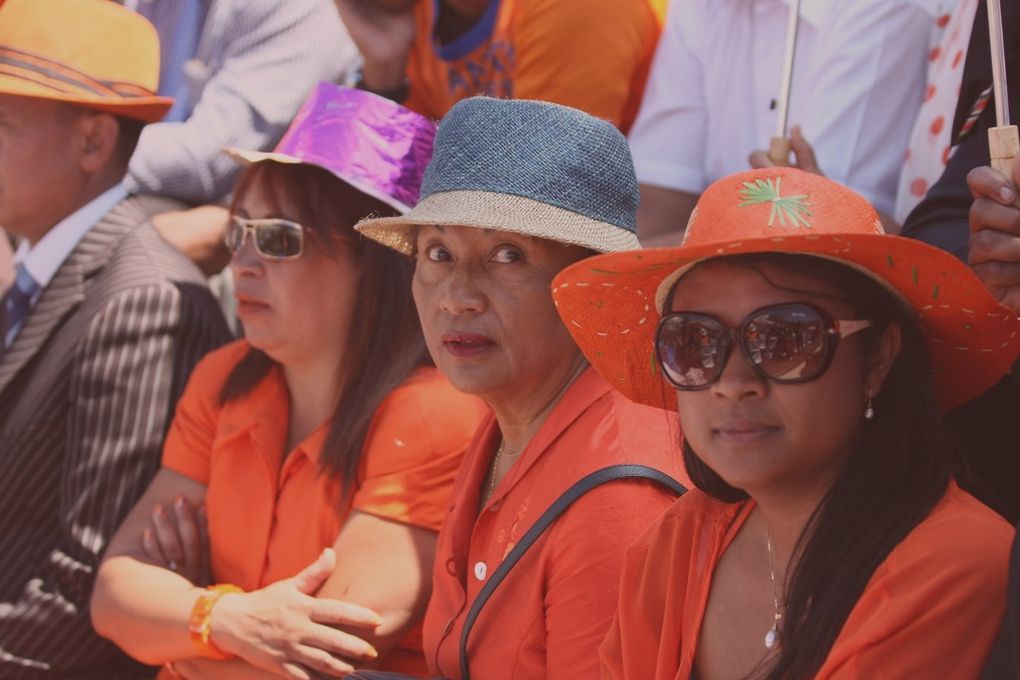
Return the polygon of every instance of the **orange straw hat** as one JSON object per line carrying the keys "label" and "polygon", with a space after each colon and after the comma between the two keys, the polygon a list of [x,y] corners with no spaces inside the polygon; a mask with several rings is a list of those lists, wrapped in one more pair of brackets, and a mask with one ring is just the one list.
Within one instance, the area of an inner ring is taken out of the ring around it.
{"label": "orange straw hat", "polygon": [[152,122],[161,120],[173,102],[172,98],[156,96],[159,73],[159,40],[154,27],[143,17],[109,0],[7,0],[0,3],[0,93],[67,102],[129,118]]}
{"label": "orange straw hat", "polygon": [[933,376],[940,405],[946,410],[976,397],[1002,378],[1020,354],[1017,313],[995,301],[972,271],[948,253],[914,240],[885,234],[875,211],[865,199],[830,179],[789,168],[773,168],[735,174],[715,182],[704,192],[692,214],[682,246],[599,255],[572,265],[556,276],[551,287],[558,311],[575,340],[595,368],[624,395],[637,402],[666,409],[675,409],[675,391],[660,374],[654,349],[654,337],[660,314],[674,283],[695,264],[708,259],[754,253],[786,253],[812,256],[849,266],[873,278],[913,311],[930,351]]}

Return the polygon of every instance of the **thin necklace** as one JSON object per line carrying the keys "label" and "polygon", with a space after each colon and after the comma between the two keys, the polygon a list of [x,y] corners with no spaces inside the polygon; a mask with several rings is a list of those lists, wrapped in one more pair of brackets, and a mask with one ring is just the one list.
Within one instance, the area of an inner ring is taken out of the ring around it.
{"label": "thin necklace", "polygon": [[489,481],[487,492],[482,504],[484,506],[492,496],[496,487],[497,473],[501,461],[504,456],[512,459],[518,457],[523,451],[519,451],[513,454],[505,454],[505,440],[501,439],[490,470]]}
{"label": "thin necklace", "polygon": [[772,626],[766,634],[764,640],[765,647],[769,650],[775,649],[779,641],[779,628],[782,617],[777,592],[772,545],[768,528],[766,525],[765,530],[765,534],[767,546],[772,593],[774,604],[774,622]]}

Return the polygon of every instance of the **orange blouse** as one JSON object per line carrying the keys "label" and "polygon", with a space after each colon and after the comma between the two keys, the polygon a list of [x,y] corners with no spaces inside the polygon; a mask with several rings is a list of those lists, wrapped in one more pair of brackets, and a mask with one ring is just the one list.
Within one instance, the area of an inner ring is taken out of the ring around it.
{"label": "orange blouse", "polygon": [[[488,409],[478,400],[455,391],[436,369],[423,368],[387,396],[374,415],[351,494],[342,502],[342,480],[320,473],[319,456],[329,428],[325,422],[287,455],[285,448],[289,417],[289,396],[281,369],[277,366],[245,396],[221,406],[217,397],[227,377],[251,346],[241,340],[209,354],[196,368],[180,402],[164,448],[163,465],[207,486],[206,499],[213,580],[233,583],[250,592],[297,573],[334,542],[352,509],[418,527],[437,530],[445,517],[456,472],[468,443]],[[386,659],[384,669],[423,674],[425,670],[420,644],[420,630],[417,626]]]}
{"label": "orange blouse", "polygon": [[[1007,522],[952,482],[941,500],[876,569],[815,678],[833,680],[931,678],[977,678],[1000,626],[1004,610],[1010,545],[1015,531]],[[600,652],[603,679],[659,680],[687,680],[692,674],[695,653],[715,567],[753,509],[753,502],[727,504],[692,489],[629,549],[623,571],[619,611]]]}
{"label": "orange blouse", "polygon": [[570,106],[609,120],[626,132],[636,116],[664,18],[667,0],[491,0],[487,11],[472,29],[449,44],[440,45],[435,37],[436,1],[424,0],[415,4],[417,38],[408,61],[408,77],[412,85],[406,106],[438,120],[460,99],[480,94],[506,98],[546,100]]}
{"label": "orange blouse", "polygon": [[[487,421],[472,444],[456,483],[453,506],[439,537],[432,598],[426,614],[424,634],[426,658],[433,673],[459,680],[459,640],[467,612],[488,577],[545,510],[576,481],[599,468],[619,463],[638,463],[654,467],[686,483],[681,467],[675,414],[632,403],[613,389],[591,368],[570,387],[479,513],[480,494],[498,442],[499,430],[494,418]],[[676,499],[672,493],[648,481],[613,481],[589,492],[568,509],[512,570],[487,603],[472,630],[468,648],[471,676],[481,680],[594,678],[598,672],[597,647],[612,620],[624,550]]]}

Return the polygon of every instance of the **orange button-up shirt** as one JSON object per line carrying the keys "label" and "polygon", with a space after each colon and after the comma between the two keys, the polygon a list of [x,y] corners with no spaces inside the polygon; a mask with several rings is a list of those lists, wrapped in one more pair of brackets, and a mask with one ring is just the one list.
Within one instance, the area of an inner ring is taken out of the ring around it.
{"label": "orange button-up shirt", "polygon": [[626,132],[636,116],[665,14],[666,0],[491,0],[487,10],[474,27],[452,42],[441,46],[435,36],[437,1],[425,0],[415,5],[417,37],[408,62],[408,76],[411,86],[407,107],[439,120],[459,100],[479,94],[506,98],[546,100],[570,106],[611,121]]}
{"label": "orange button-up shirt", "polygon": [[[468,609],[489,576],[521,537],[556,499],[574,483],[599,468],[622,463],[645,464],[683,481],[675,414],[629,402],[590,368],[571,385],[479,514],[480,495],[500,436],[494,417],[487,421],[472,443],[455,487],[453,508],[440,533],[432,597],[425,618],[425,651],[432,673],[459,680],[459,639]],[[575,502],[547,531],[513,569],[486,604],[471,633],[467,650],[473,679],[523,680],[597,677],[597,647],[607,631],[615,609],[620,568],[626,547],[674,501],[674,494],[651,482],[624,480],[597,487]]]}
{"label": "orange button-up shirt", "polygon": [[[815,679],[829,680],[933,678],[978,678],[1000,625],[1005,607],[1009,552],[1015,530],[1004,520],[953,483],[931,513],[896,546],[874,572]],[[692,489],[629,549],[623,571],[618,615],[600,651],[603,679],[654,680],[686,680],[692,676],[697,645],[716,565],[749,516],[754,502],[727,504]]]}
{"label": "orange button-up shirt", "polygon": [[[289,453],[285,450],[289,421],[289,398],[281,367],[276,367],[246,395],[221,406],[217,397],[228,375],[250,347],[240,340],[210,354],[196,368],[181,400],[164,448],[163,465],[207,486],[206,498],[213,580],[235,584],[249,592],[293,575],[316,559],[323,548],[333,544],[351,510],[355,510],[414,526],[438,530],[448,510],[453,482],[464,452],[487,410],[481,402],[454,390],[436,369],[421,369],[387,396],[374,414],[351,495],[342,501],[342,480],[319,472],[319,458],[330,424],[325,422]],[[416,627],[387,658],[383,668],[421,674],[426,670],[420,647],[420,630]]]}

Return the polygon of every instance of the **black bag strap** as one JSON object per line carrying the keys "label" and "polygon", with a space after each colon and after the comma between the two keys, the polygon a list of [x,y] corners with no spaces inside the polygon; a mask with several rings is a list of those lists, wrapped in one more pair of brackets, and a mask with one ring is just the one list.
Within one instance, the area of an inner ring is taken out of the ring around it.
{"label": "black bag strap", "polygon": [[645,465],[629,464],[620,464],[599,469],[576,482],[553,503],[529,529],[493,573],[470,606],[460,638],[460,670],[461,680],[470,680],[467,655],[467,644],[470,633],[481,611],[493,593],[516,564],[551,525],[558,518],[579,498],[592,489],[612,481],[623,479],[646,479],[657,483],[675,492],[679,496],[687,490],[678,481],[657,469]]}

